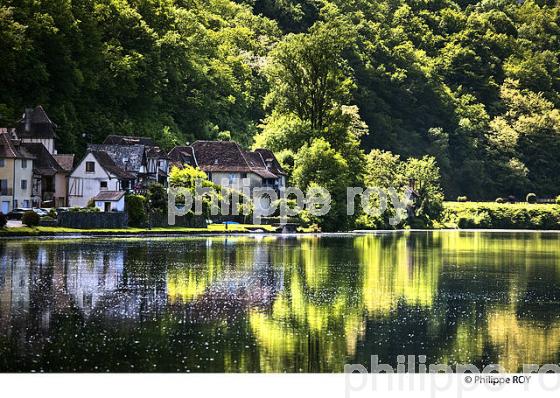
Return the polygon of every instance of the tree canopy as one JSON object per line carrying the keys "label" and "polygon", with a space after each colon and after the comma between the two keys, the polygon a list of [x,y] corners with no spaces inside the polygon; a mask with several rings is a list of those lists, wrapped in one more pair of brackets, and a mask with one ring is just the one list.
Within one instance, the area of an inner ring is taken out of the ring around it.
{"label": "tree canopy", "polygon": [[[444,193],[449,198],[465,195],[472,199],[491,199],[512,194],[523,198],[527,192],[553,196],[560,193],[558,174],[560,138],[560,6],[557,0],[352,0],[3,0],[0,4],[0,52],[3,56],[0,77],[0,125],[13,125],[26,107],[42,104],[59,127],[60,151],[83,151],[87,142],[101,141],[107,134],[133,134],[153,137],[163,148],[195,139],[233,139],[245,146],[266,146],[280,153],[288,169],[297,172],[308,167],[300,151],[314,153],[328,144],[328,156],[320,164],[326,167],[340,168],[340,158],[348,165],[350,183],[363,183],[369,172],[365,156],[374,149],[389,151],[403,159],[433,157],[438,166]],[[309,176],[306,184],[321,184],[320,177]]]}

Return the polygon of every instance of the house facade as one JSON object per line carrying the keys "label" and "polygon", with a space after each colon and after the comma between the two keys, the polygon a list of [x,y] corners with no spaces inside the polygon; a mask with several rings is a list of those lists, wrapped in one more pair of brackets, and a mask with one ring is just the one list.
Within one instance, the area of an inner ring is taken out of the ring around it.
{"label": "house facade", "polygon": [[123,212],[125,209],[125,191],[101,191],[92,199],[94,202],[96,207],[102,212]]}
{"label": "house facade", "polygon": [[86,207],[89,201],[103,191],[120,191],[124,192],[132,189],[136,176],[132,173],[123,169],[113,161],[113,159],[107,153],[100,151],[95,151],[90,148],[87,153],[70,174],[68,180],[68,206],[73,207]]}
{"label": "house facade", "polygon": [[[151,138],[127,136],[109,135],[98,149],[107,151],[113,158],[115,162],[119,163],[119,159],[126,158],[126,159],[135,158],[142,161],[131,164],[132,170],[137,176],[136,187],[135,187],[138,192],[145,190],[151,183],[158,182],[165,186],[167,185],[167,179],[169,168],[169,159],[165,151],[158,147]],[[141,158],[139,152],[143,152]]]}
{"label": "house facade", "polygon": [[62,207],[66,206],[67,189],[67,178],[68,172],[62,168],[55,158],[42,143],[22,143],[21,146],[34,156],[33,173],[33,184],[32,194],[33,198],[32,203],[34,207]]}
{"label": "house facade", "polygon": [[286,185],[286,175],[273,153],[265,149],[258,149],[252,152],[243,150],[237,143],[229,141],[197,141],[189,146],[176,147],[171,150],[168,155],[172,164],[179,166],[187,166],[198,167],[207,174],[209,180],[216,184],[239,190],[247,186],[251,189],[258,187],[268,187],[278,190]]}
{"label": "house facade", "polygon": [[11,133],[0,133],[0,210],[4,215],[18,207],[32,207],[32,192],[33,172],[34,156],[28,152],[20,145],[18,141],[11,139]]}
{"label": "house facade", "polygon": [[33,175],[29,183],[31,187],[31,195],[29,207],[63,207],[67,205],[68,183],[68,176],[73,168],[74,154],[58,154],[55,146],[57,126],[47,115],[43,107],[39,105],[34,108],[27,108],[15,128],[3,129],[11,137],[13,142],[20,146],[25,152],[32,155],[34,160],[32,171]]}

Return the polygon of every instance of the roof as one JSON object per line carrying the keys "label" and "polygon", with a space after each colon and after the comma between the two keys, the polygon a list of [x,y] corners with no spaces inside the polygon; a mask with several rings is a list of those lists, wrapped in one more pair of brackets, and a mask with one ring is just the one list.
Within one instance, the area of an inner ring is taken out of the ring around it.
{"label": "roof", "polygon": [[73,154],[54,154],[53,156],[54,158],[63,170],[67,172],[71,172],[73,169],[74,165],[75,155]]}
{"label": "roof", "polygon": [[0,158],[12,158],[35,159],[34,155],[30,153],[24,148],[22,148],[19,141],[11,139],[11,135],[8,133],[0,133]]}
{"label": "roof", "polygon": [[147,146],[146,149],[146,155],[151,158],[164,159],[169,159],[167,154],[162,149],[157,146]]}
{"label": "roof", "polygon": [[94,151],[107,154],[119,168],[127,172],[138,173],[141,171],[141,167],[145,164],[144,157],[145,153],[145,149],[144,145],[135,144],[133,145],[121,145],[99,144],[90,144],[87,149]]}
{"label": "roof", "polygon": [[169,152],[168,156],[174,165],[179,164],[183,165],[187,164],[193,167],[197,167],[197,165],[192,146],[176,146]]}
{"label": "roof", "polygon": [[257,174],[262,178],[271,179],[278,178],[278,175],[274,174],[274,173],[267,169],[266,165],[262,157],[259,153],[255,152],[250,152],[246,151],[248,152],[244,152],[245,159],[246,159],[253,172]]}
{"label": "roof", "polygon": [[119,167],[107,153],[101,151],[89,150],[89,151],[96,159],[101,166],[108,172],[122,179],[135,179],[135,175]]}
{"label": "roof", "polygon": [[97,195],[92,198],[93,200],[98,201],[118,201],[125,195],[125,191],[100,191]]}
{"label": "roof", "polygon": [[275,174],[280,175],[287,175],[278,161],[274,154],[270,149],[259,148],[254,151],[260,155],[268,169]]}
{"label": "roof", "polygon": [[244,156],[243,151],[237,143],[230,141],[195,141],[192,146],[198,166],[203,170],[212,172],[216,171],[237,172],[249,172],[252,171]]}
{"label": "roof", "polygon": [[40,175],[51,176],[64,171],[62,168],[42,143],[22,143],[21,146],[23,148],[28,152],[32,154],[35,158],[33,165],[33,173]]}
{"label": "roof", "polygon": [[108,135],[104,140],[103,144],[112,145],[143,145],[148,146],[155,147],[156,145],[152,138],[146,137],[125,136],[115,135]]}
{"label": "roof", "polygon": [[17,122],[16,129],[16,134],[19,139],[27,138],[48,139],[52,139],[57,138],[55,131],[57,125],[52,122],[41,105],[40,105],[33,109],[27,108],[21,119]]}
{"label": "roof", "polygon": [[256,174],[263,178],[269,179],[273,179],[277,178],[281,175],[286,175],[273,153],[265,149],[259,149],[253,152],[243,150],[236,142],[228,141],[196,141],[190,146],[179,146],[172,149],[168,155],[171,160],[173,165],[179,164],[197,167],[206,172],[251,172]]}

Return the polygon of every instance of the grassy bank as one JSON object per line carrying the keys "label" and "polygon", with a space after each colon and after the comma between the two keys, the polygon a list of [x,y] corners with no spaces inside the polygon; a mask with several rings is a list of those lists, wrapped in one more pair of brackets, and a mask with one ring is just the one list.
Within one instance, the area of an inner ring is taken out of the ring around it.
{"label": "grassy bank", "polygon": [[467,229],[471,228],[498,229],[526,229],[549,230],[560,230],[560,206],[549,204],[529,204],[525,203],[507,204],[501,204],[489,202],[468,202],[464,203],[454,202],[446,202],[444,205],[444,211],[441,223],[441,227],[448,228],[456,228]]}
{"label": "grassy bank", "polygon": [[276,228],[268,225],[233,224],[233,225],[214,224],[204,228],[169,227],[148,229],[144,228],[99,229],[82,229],[55,227],[34,227],[4,228],[0,229],[0,237],[35,236],[79,235],[141,235],[145,234],[156,235],[187,234],[197,234],[214,233],[218,234],[227,233],[247,233],[252,231],[261,230],[267,232],[276,232]]}

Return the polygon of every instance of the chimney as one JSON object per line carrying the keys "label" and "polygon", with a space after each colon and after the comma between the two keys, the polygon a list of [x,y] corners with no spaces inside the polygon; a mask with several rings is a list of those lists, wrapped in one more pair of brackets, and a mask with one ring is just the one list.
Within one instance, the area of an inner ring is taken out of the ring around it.
{"label": "chimney", "polygon": [[25,111],[24,118],[25,126],[25,130],[26,132],[30,132],[31,128],[31,117],[32,109],[30,108],[26,108]]}

